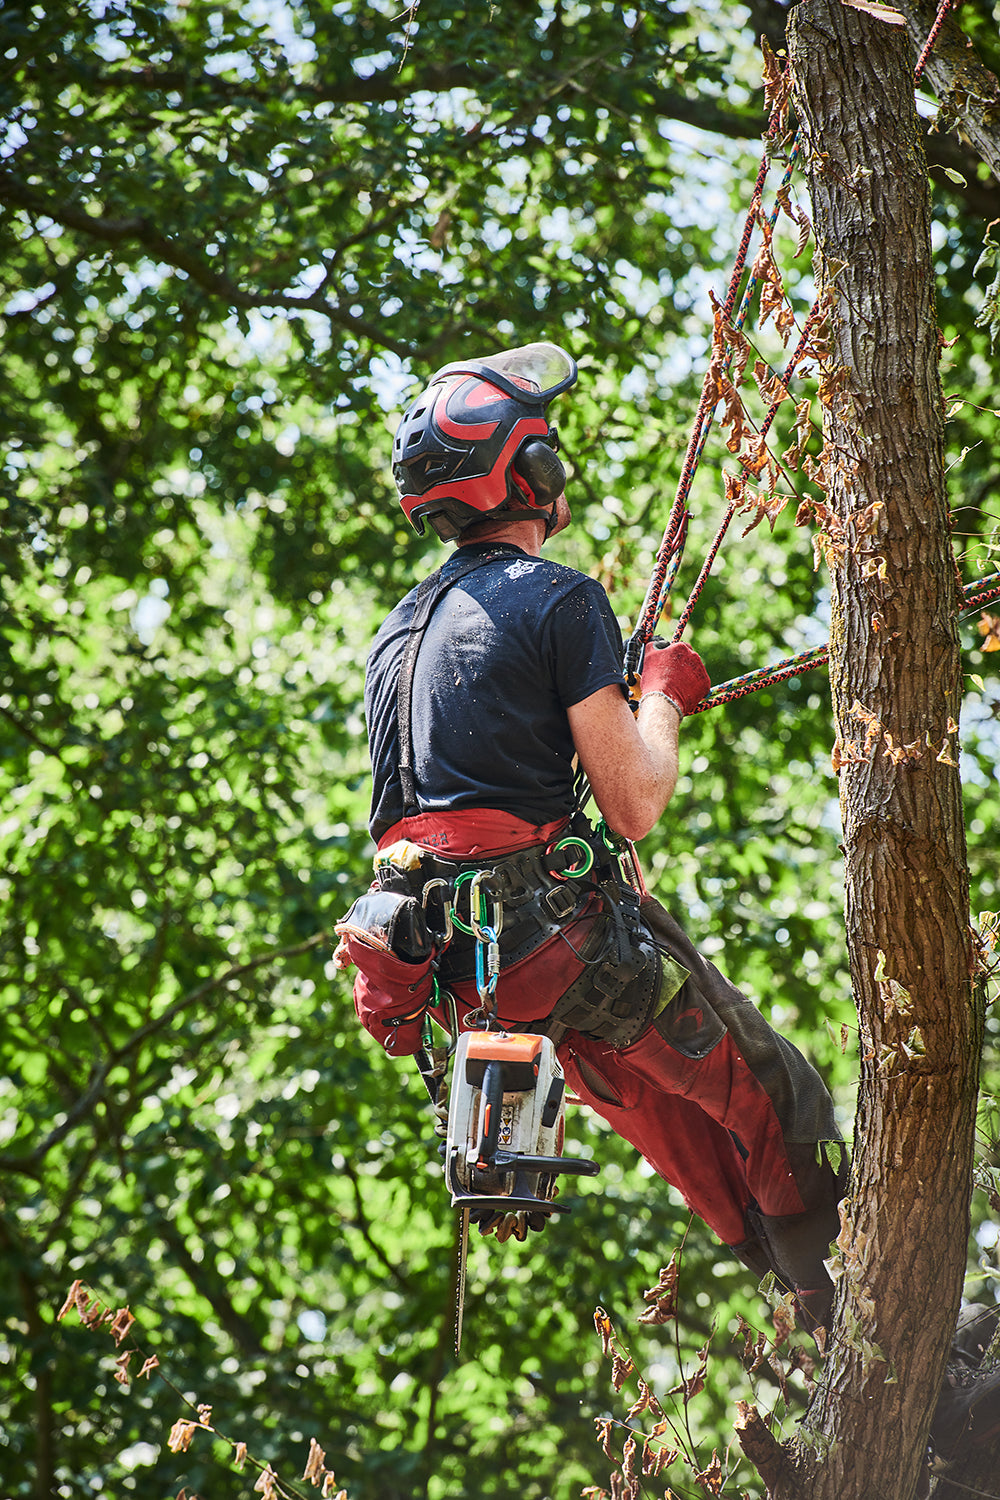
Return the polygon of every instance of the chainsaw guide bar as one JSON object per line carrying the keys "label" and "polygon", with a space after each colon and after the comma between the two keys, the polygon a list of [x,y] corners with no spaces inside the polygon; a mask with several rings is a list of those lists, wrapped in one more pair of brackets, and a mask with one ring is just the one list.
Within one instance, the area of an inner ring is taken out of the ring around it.
{"label": "chainsaw guide bar", "polygon": [[455,1317],[455,1353],[461,1350],[470,1221],[502,1242],[512,1235],[523,1241],[529,1229],[540,1229],[552,1215],[570,1212],[566,1206],[553,1204],[559,1174],[594,1176],[600,1169],[593,1160],[562,1156],[565,1132],[565,1078],[553,1044],[546,1036],[490,1030],[461,1034],[455,1051],[445,1154],[445,1173],[453,1205],[459,1209]]}

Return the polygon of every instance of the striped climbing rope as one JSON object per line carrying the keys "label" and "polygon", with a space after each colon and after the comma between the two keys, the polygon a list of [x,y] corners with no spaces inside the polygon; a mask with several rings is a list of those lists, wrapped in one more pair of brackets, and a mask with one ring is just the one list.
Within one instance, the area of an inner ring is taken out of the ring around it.
{"label": "striped climbing rope", "polygon": [[[825,644],[766,667],[757,669],[713,688],[692,712],[699,713],[731,702],[766,687],[774,685],[827,663],[829,646]],[[960,611],[975,609],[1000,596],[1000,572],[965,586]]]}

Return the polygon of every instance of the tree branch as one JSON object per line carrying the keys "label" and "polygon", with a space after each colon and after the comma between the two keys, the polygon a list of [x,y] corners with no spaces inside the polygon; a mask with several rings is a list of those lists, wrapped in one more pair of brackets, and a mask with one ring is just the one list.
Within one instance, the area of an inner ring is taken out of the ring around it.
{"label": "tree branch", "polygon": [[768,1493],[772,1494],[794,1477],[794,1470],[785,1449],[774,1436],[753,1404],[741,1400],[737,1404],[737,1418],[733,1426],[740,1444],[745,1455],[758,1471]]}
{"label": "tree branch", "polygon": [[192,253],[174,239],[161,233],[144,214],[116,218],[90,214],[78,207],[56,201],[26,185],[10,172],[0,172],[0,200],[52,221],[99,242],[109,244],[135,243],[159,260],[188,276],[195,284],[230,307],[245,310],[269,308],[299,313],[312,312],[327,319],[330,323],[407,359],[415,354],[414,348],[386,334],[385,329],[341,310],[336,303],[314,293],[301,296],[275,291],[247,291],[236,282],[212,269],[204,259]]}
{"label": "tree branch", "polygon": [[[952,12],[947,15],[935,46],[926,64],[925,74],[941,104],[941,127],[956,131],[960,128],[981,159],[989,165],[1000,184],[1000,83],[980,58]],[[935,21],[938,5],[931,0],[896,0],[906,19],[911,39],[919,54]]]}
{"label": "tree branch", "polygon": [[19,1157],[0,1156],[0,1170],[15,1171],[36,1177],[39,1165],[50,1150],[64,1138],[81,1120],[91,1113],[104,1096],[106,1083],[112,1070],[150,1038],[166,1028],[185,1011],[198,1003],[214,990],[234,979],[279,959],[297,956],[330,939],[324,929],[298,944],[280,949],[275,949],[229,968],[214,978],[206,981],[168,1007],[159,1017],[140,1028],[124,1043],[113,1051],[93,1076],[88,1088],[67,1112],[62,1122],[49,1133],[31,1152]]}

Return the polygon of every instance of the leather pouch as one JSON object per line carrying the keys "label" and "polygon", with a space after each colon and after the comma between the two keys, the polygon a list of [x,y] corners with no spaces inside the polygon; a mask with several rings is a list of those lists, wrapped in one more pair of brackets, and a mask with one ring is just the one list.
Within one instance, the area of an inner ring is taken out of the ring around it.
{"label": "leather pouch", "polygon": [[422,1043],[422,1027],[427,1004],[433,993],[433,944],[421,907],[413,897],[374,888],[358,899],[334,928],[341,940],[336,959],[340,968],[355,964],[354,1003],[358,1017],[370,1034],[392,1055],[416,1054]]}
{"label": "leather pouch", "polygon": [[394,955],[405,962],[418,963],[431,956],[433,944],[422,907],[414,897],[381,888],[373,888],[357,899],[348,912],[335,926],[338,936],[355,938],[363,943]]}

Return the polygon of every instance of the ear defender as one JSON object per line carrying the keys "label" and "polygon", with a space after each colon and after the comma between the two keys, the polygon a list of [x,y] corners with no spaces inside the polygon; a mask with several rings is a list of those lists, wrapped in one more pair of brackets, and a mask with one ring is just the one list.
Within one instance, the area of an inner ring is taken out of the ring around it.
{"label": "ear defender", "polygon": [[533,438],[522,444],[512,463],[513,477],[519,489],[525,492],[533,505],[544,507],[552,505],[564,491],[567,475],[561,460],[548,444],[537,438]]}

